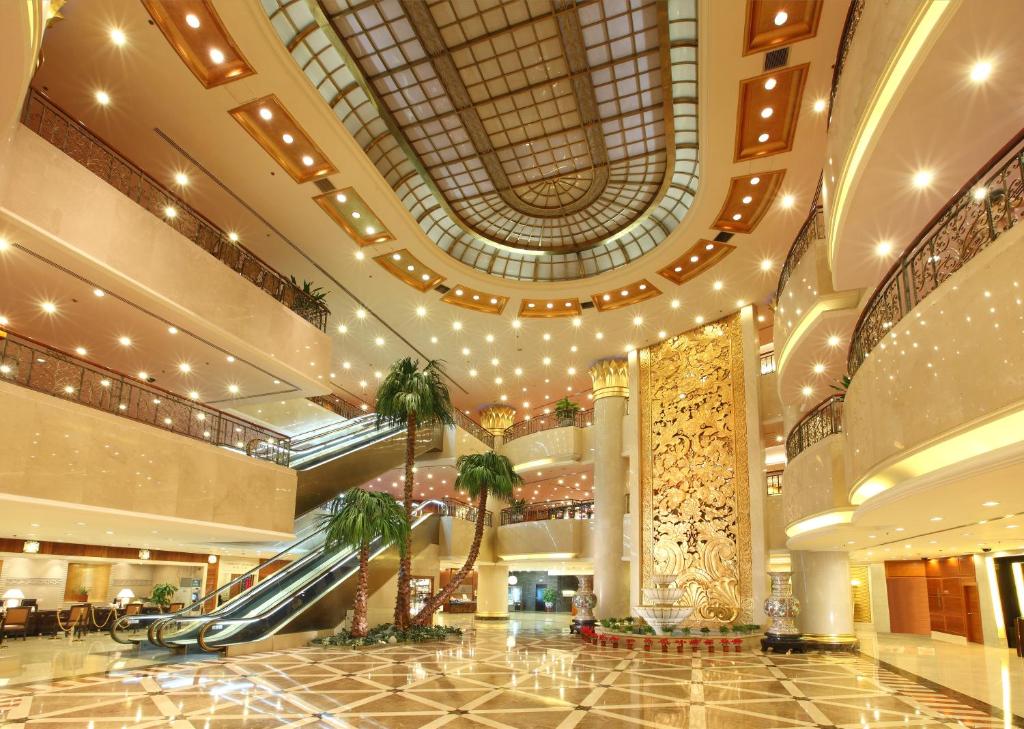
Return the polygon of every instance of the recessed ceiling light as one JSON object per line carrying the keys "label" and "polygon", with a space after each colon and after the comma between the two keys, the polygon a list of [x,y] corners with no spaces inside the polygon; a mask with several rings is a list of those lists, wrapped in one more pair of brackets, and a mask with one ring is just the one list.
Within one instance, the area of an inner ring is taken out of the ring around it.
{"label": "recessed ceiling light", "polygon": [[572,319],[572,323],[574,327],[580,327],[582,324],[582,319],[579,317],[575,317]]}
{"label": "recessed ceiling light", "polygon": [[749,205],[752,201],[753,197],[749,195],[742,197],[742,203],[746,205]]}
{"label": "recessed ceiling light", "polygon": [[374,227],[372,226],[368,226],[364,229],[367,235],[372,235],[376,232]]}
{"label": "recessed ceiling light", "polygon": [[676,309],[677,309],[681,306],[681,302],[677,299],[673,299],[670,303],[671,308]]}
{"label": "recessed ceiling light", "polygon": [[785,194],[781,199],[780,204],[782,208],[786,209],[790,209],[794,206],[795,202],[795,197],[791,194]]}
{"label": "recessed ceiling light", "polygon": [[458,331],[462,329],[462,323],[459,321],[453,321],[452,324],[452,329]]}
{"label": "recessed ceiling light", "polygon": [[123,46],[126,42],[126,35],[121,29],[117,28],[112,28],[109,33],[111,41],[117,46]]}
{"label": "recessed ceiling light", "polygon": [[816,363],[813,367],[813,372],[817,374],[823,374],[826,368],[823,363]]}
{"label": "recessed ceiling light", "polygon": [[468,356],[471,352],[471,350],[467,347],[463,347],[461,351],[463,355],[464,356]]}
{"label": "recessed ceiling light", "polygon": [[425,317],[427,313],[426,307],[422,306],[418,306],[416,309],[416,314],[421,317]]}
{"label": "recessed ceiling light", "polygon": [[733,222],[734,221],[738,221],[742,219],[742,214],[738,213],[735,213],[732,217]]}
{"label": "recessed ceiling light", "polygon": [[777,84],[777,80],[773,77],[772,77],[765,80],[764,85],[764,89],[770,91],[774,89]]}
{"label": "recessed ceiling light", "polygon": [[193,400],[197,400],[201,397],[200,396],[199,392],[194,390],[189,392],[189,398]]}
{"label": "recessed ceiling light", "polygon": [[95,100],[101,105],[105,106],[110,104],[111,98],[107,92],[103,90],[97,90],[94,95]]}
{"label": "recessed ceiling light", "polygon": [[[309,167],[314,164],[314,159],[309,155],[303,155],[301,159],[302,163],[306,166]],[[356,217],[358,216],[353,216]]]}
{"label": "recessed ceiling light", "polygon": [[760,116],[764,119],[769,119],[773,114],[773,107],[765,107],[760,111]]}
{"label": "recessed ceiling light", "polygon": [[75,352],[80,356],[84,356],[87,354],[87,350],[83,347],[80,346],[75,348]]}
{"label": "recessed ceiling light", "polygon": [[992,66],[991,62],[985,61],[980,61],[971,66],[970,78],[973,82],[978,83],[982,82],[988,79],[992,70]]}
{"label": "recessed ceiling light", "polygon": [[119,344],[122,346],[131,346],[132,341],[129,337],[125,336],[120,336],[118,339]]}
{"label": "recessed ceiling light", "polygon": [[376,337],[374,341],[377,346],[380,347],[384,346],[385,342],[384,338],[382,337]]}
{"label": "recessed ceiling light", "polygon": [[994,507],[999,506],[999,502],[995,501],[987,501],[982,503],[982,506],[987,507]]}
{"label": "recessed ceiling light", "polygon": [[224,62],[225,56],[223,52],[219,48],[214,47],[209,50],[209,56],[211,60],[214,64],[220,64]]}
{"label": "recessed ceiling light", "polygon": [[638,315],[633,318],[633,323],[635,326],[639,326],[643,324],[643,317]]}
{"label": "recessed ceiling light", "polygon": [[190,13],[185,16],[185,20],[188,26],[195,29],[200,27],[200,19],[194,14]]}
{"label": "recessed ceiling light", "polygon": [[938,522],[943,520],[943,517],[939,516],[934,516],[930,518],[931,523],[932,522]]}
{"label": "recessed ceiling light", "polygon": [[549,356],[545,356],[542,360],[542,363],[546,366],[551,364],[551,359]]}
{"label": "recessed ceiling light", "polygon": [[808,397],[813,393],[813,389],[809,386],[803,386],[801,389],[801,393],[804,397]]}
{"label": "recessed ceiling light", "polygon": [[812,108],[814,112],[819,113],[823,112],[826,108],[826,101],[823,99],[818,99],[814,101]]}
{"label": "recessed ceiling light", "polygon": [[166,206],[163,211],[165,216],[170,219],[176,218],[177,214],[176,209],[172,206]]}
{"label": "recessed ceiling light", "polygon": [[270,109],[265,107],[261,107],[258,112],[259,115],[263,120],[268,121],[273,118],[273,114]]}
{"label": "recessed ceiling light", "polygon": [[838,346],[840,342],[840,338],[835,335],[831,335],[827,341],[828,345],[833,347]]}
{"label": "recessed ceiling light", "polygon": [[722,290],[724,285],[722,281],[718,280],[718,281],[713,282],[713,289],[717,291],[718,291]]}
{"label": "recessed ceiling light", "polygon": [[239,241],[239,236],[237,232],[232,231],[228,233],[228,237],[230,241],[234,243]]}
{"label": "recessed ceiling light", "polygon": [[516,319],[515,318],[512,322],[512,327],[515,329],[519,329],[522,325],[520,320]]}
{"label": "recessed ceiling light", "polygon": [[348,331],[348,327],[344,324],[339,324],[337,328],[338,332],[342,334],[346,334]]}
{"label": "recessed ceiling light", "polygon": [[774,17],[774,24],[777,26],[782,26],[787,22],[788,18],[788,13],[784,10],[778,11]]}
{"label": "recessed ceiling light", "polygon": [[228,391],[232,394],[238,394],[239,392],[239,386],[235,384],[230,384],[228,387]]}
{"label": "recessed ceiling light", "polygon": [[149,379],[149,375],[148,372],[144,371],[139,371],[137,375],[138,379],[140,380],[144,380],[144,381]]}
{"label": "recessed ceiling light", "polygon": [[185,173],[181,172],[174,173],[174,180],[177,185],[181,186],[185,186],[189,184],[189,178]]}
{"label": "recessed ceiling light", "polygon": [[875,245],[875,251],[876,255],[880,257],[884,257],[890,255],[893,249],[892,243],[889,241],[881,241]]}
{"label": "recessed ceiling light", "polygon": [[478,371],[475,369],[470,369],[468,374],[472,377],[476,377],[478,375]]}
{"label": "recessed ceiling light", "polygon": [[768,271],[772,270],[774,264],[771,259],[762,259],[760,266],[761,270]]}
{"label": "recessed ceiling light", "polygon": [[753,176],[755,177],[750,178],[749,183],[753,186],[759,185],[760,179],[758,176]]}
{"label": "recessed ceiling light", "polygon": [[934,174],[929,170],[920,170],[915,172],[912,179],[914,186],[920,189],[926,188],[931,184],[934,178]]}
{"label": "recessed ceiling light", "polygon": [[758,142],[760,143],[764,143],[768,141],[770,137],[768,133],[763,133],[758,136]]}
{"label": "recessed ceiling light", "polygon": [[698,314],[695,318],[695,322],[699,325],[704,323],[705,319],[703,316],[699,315]]}
{"label": "recessed ceiling light", "polygon": [[357,318],[361,319],[365,319],[367,315],[367,313],[365,309],[360,308],[355,311]]}
{"label": "recessed ceiling light", "polygon": [[[282,136],[282,141],[286,144],[292,144],[295,138],[289,133],[284,133]],[[339,194],[338,198],[342,198],[338,201],[344,202],[344,196],[340,195]]]}
{"label": "recessed ceiling light", "polygon": [[233,355],[227,355],[225,360],[229,363],[233,363],[237,360],[236,359]]}
{"label": "recessed ceiling light", "polygon": [[190,364],[186,362],[181,362],[178,366],[179,371],[183,373],[190,373],[192,369]]}
{"label": "recessed ceiling light", "polygon": [[50,314],[55,314],[57,311],[57,306],[53,302],[45,301],[41,302],[40,306],[45,313]]}

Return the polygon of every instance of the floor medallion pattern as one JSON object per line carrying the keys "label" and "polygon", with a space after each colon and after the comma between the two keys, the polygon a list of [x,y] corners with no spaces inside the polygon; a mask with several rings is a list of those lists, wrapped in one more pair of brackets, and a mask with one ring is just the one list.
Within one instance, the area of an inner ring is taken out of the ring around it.
{"label": "floor medallion pattern", "polygon": [[311,647],[225,659],[189,661],[0,690],[0,721],[5,729],[73,727],[95,729],[122,727],[171,727],[178,729],[301,727],[398,727],[581,729],[624,727],[719,729],[915,727],[990,727],[1022,725],[958,700],[859,656],[843,655],[681,654],[596,647],[549,629],[529,630],[488,623],[468,631],[463,640],[355,652]]}

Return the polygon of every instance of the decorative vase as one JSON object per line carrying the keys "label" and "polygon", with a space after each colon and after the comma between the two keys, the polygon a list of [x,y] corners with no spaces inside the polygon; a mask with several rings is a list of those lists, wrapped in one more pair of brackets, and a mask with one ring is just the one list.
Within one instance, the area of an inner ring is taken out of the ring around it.
{"label": "decorative vase", "polygon": [[771,623],[766,631],[769,636],[790,637],[796,637],[801,634],[794,622],[800,611],[800,604],[798,599],[793,596],[793,590],[790,572],[770,572],[771,586],[771,595],[765,600],[764,607],[765,612],[771,619]]}
{"label": "decorative vase", "polygon": [[589,575],[579,575],[578,580],[578,588],[576,594],[572,599],[572,603],[576,610],[576,614],[572,622],[571,630],[577,631],[584,626],[592,627],[597,623],[592,611],[597,602],[596,596],[593,592],[593,577]]}

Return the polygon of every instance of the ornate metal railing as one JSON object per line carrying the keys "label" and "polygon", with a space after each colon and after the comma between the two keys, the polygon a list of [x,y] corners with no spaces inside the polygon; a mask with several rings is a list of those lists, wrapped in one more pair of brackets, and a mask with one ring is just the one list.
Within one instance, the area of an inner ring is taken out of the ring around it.
{"label": "ornate metal railing", "polygon": [[823,401],[801,419],[791,431],[787,438],[786,443],[787,460],[791,460],[804,450],[831,435],[842,433],[843,396],[836,394]]}
{"label": "ornate metal railing", "polygon": [[[436,513],[442,516],[447,516],[457,518],[476,523],[479,512],[478,508],[457,500],[448,498],[429,501],[423,509],[428,513]],[[489,527],[493,525],[493,512],[486,510],[484,516],[484,524]]]}
{"label": "ornate metal railing", "polygon": [[205,442],[239,451],[283,465],[288,465],[289,439],[278,433],[225,413],[217,409],[177,395],[12,332],[0,339],[0,379],[31,389]]}
{"label": "ornate metal railing", "polygon": [[479,424],[466,415],[461,411],[455,410],[455,421],[458,427],[462,428],[489,447],[493,449],[494,445],[494,436]]}
{"label": "ornate metal railing", "polygon": [[822,207],[817,201],[817,195],[808,216],[797,235],[788,253],[781,270],[776,293],[776,301],[781,304],[783,291],[793,272],[813,243],[825,238],[825,228]]}
{"label": "ornate metal railing", "polygon": [[766,483],[767,495],[782,495],[783,479],[783,471],[774,471],[766,473]]}
{"label": "ornate metal railing", "polygon": [[580,410],[571,418],[559,418],[554,413],[520,421],[507,428],[503,434],[503,442],[506,443],[520,437],[549,429],[574,426],[579,428],[590,427],[593,422],[594,412],[592,408],[585,410]]}
{"label": "ornate metal railing", "polygon": [[350,403],[334,393],[330,393],[326,395],[309,397],[308,400],[344,418],[351,419],[359,417],[368,413],[368,406],[361,407]]}
{"label": "ornate metal railing", "polygon": [[760,374],[765,375],[770,374],[776,371],[776,361],[774,355],[774,350],[759,354],[759,366]]}
{"label": "ornate metal railing", "polygon": [[544,520],[565,519],[575,519],[588,520],[593,518],[594,500],[583,501],[575,500],[554,500],[526,505],[523,509],[506,508],[501,511],[500,518],[500,525],[505,525]]}
{"label": "ornate metal railing", "polygon": [[38,92],[32,89],[26,100],[21,120],[22,124],[213,256],[321,330],[325,332],[329,311],[323,303],[307,293],[212,223],[148,175]]}
{"label": "ornate metal railing", "polygon": [[827,125],[831,124],[833,108],[837,93],[839,81],[845,66],[847,56],[864,8],[864,0],[851,0],[849,8],[844,24],[837,52],[836,60],[833,67],[833,73],[829,96]]}
{"label": "ornate metal railing", "polygon": [[902,254],[867,303],[853,332],[848,358],[848,372],[852,377],[872,351],[912,309],[1002,234],[1016,224],[1024,206],[1024,179],[1022,173],[1024,150],[1024,129],[965,185]]}

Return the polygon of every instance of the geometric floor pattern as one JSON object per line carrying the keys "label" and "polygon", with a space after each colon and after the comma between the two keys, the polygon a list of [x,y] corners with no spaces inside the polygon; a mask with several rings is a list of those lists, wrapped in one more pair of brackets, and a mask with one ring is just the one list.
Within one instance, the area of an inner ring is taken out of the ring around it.
{"label": "geometric floor pattern", "polygon": [[308,727],[495,729],[604,729],[611,727],[726,729],[980,727],[1022,726],[1016,718],[1002,719],[999,710],[957,699],[888,670],[866,658],[845,654],[763,655],[758,652],[708,655],[649,652],[586,645],[576,638],[545,630],[513,632],[504,624],[477,624],[461,640],[356,651],[310,647],[215,660],[190,661],[0,690],[0,721],[5,728],[67,728],[173,727],[177,729]]}

